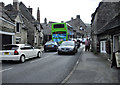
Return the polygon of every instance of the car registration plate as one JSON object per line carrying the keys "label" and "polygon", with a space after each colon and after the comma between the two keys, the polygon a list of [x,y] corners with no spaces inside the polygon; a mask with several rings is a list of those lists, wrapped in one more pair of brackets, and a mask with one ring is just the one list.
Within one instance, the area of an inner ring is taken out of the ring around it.
{"label": "car registration plate", "polygon": [[9,52],[4,52],[4,55],[9,55]]}
{"label": "car registration plate", "polygon": [[48,45],[48,47],[54,47],[54,45]]}
{"label": "car registration plate", "polygon": [[52,45],[48,45],[48,47],[52,47]]}

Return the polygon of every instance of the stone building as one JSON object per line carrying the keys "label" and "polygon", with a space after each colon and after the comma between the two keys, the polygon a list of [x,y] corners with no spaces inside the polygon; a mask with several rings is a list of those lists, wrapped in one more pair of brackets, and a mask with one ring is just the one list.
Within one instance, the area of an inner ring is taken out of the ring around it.
{"label": "stone building", "polygon": [[[10,44],[22,43],[26,43],[27,39],[27,37],[25,37],[22,36],[27,36],[27,29],[24,28],[23,26],[24,26],[21,16],[20,12],[15,9],[11,4],[8,4],[6,7],[2,1],[0,4],[1,9],[0,13],[2,13],[2,15],[0,17],[0,22],[1,20],[0,27],[0,33],[2,41],[1,39],[1,45]],[[24,37],[22,38],[21,40],[21,37]]]}
{"label": "stone building", "polygon": [[119,50],[120,50],[120,2],[100,2],[100,3],[96,10],[92,15],[92,24],[91,22],[92,26],[92,49],[96,52],[102,53],[108,56],[105,56],[110,59],[111,59],[111,58],[113,55],[113,53]]}
{"label": "stone building", "polygon": [[40,29],[41,25],[40,27],[40,22],[37,21],[32,15],[32,9],[31,8],[27,8],[21,1],[19,4],[19,8],[21,12],[24,19],[25,20],[26,20],[25,24],[26,22],[25,27],[29,28],[28,29],[27,34],[28,32],[27,39],[27,43],[35,47],[39,47],[40,45],[40,37],[41,27]]}
{"label": "stone building", "polygon": [[80,19],[80,15],[77,15],[75,19],[71,18],[71,20],[66,22],[67,23],[72,26],[74,33],[74,38],[81,38],[86,37],[86,26],[84,22]]}
{"label": "stone building", "polygon": [[[29,44],[35,47],[39,47],[42,43],[43,39],[43,34],[42,27],[40,23],[40,15],[37,15],[37,21],[32,15],[32,8],[27,8],[23,3],[18,1],[19,0],[13,0],[13,5],[11,4],[9,4],[6,6],[5,7],[3,3],[1,3],[1,11],[2,13],[0,17],[1,22],[2,22],[0,26],[1,26],[0,31],[0,35],[1,33],[3,38],[2,43],[3,44],[17,44],[15,43],[24,44]],[[39,10],[38,8],[38,12],[40,12]],[[5,40],[9,40],[9,42],[7,41]],[[36,13],[39,14],[41,13]],[[7,37],[6,35],[7,33]],[[7,38],[4,38],[5,37]]]}

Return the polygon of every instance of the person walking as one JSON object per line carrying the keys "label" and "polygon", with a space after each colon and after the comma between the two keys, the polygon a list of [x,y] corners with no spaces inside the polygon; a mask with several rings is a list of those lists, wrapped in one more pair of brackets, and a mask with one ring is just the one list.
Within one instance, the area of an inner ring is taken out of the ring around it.
{"label": "person walking", "polygon": [[88,40],[88,52],[90,50],[90,46],[91,42],[89,38]]}
{"label": "person walking", "polygon": [[89,50],[87,51],[89,51],[90,47],[90,43],[89,39],[86,39],[85,44],[85,51]]}

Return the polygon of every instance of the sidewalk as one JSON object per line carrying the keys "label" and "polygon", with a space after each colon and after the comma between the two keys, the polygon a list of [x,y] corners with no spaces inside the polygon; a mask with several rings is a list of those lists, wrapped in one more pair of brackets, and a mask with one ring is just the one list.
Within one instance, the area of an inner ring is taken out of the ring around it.
{"label": "sidewalk", "polygon": [[99,56],[95,55],[91,52],[87,52],[83,51],[81,56],[80,57],[79,63],[77,67],[70,77],[66,83],[117,83],[119,82],[120,84],[120,78],[117,77],[120,76],[120,72],[117,72],[120,70],[113,67],[112,69],[110,66],[110,62],[102,56]]}

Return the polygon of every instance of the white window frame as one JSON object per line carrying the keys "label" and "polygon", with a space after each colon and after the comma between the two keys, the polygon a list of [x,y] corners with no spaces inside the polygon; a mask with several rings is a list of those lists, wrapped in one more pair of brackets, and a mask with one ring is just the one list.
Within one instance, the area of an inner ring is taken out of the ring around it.
{"label": "white window frame", "polygon": [[[19,39],[19,43],[21,39],[21,37],[16,37],[16,39]],[[16,43],[16,40],[15,40],[15,43]],[[20,44],[20,43],[19,44]]]}
{"label": "white window frame", "polygon": [[100,41],[100,52],[103,53],[107,53],[106,50],[106,41]]}
{"label": "white window frame", "polygon": [[2,31],[0,31],[0,34],[11,35],[12,37],[12,44],[14,44],[14,39],[15,33],[6,32]]}

